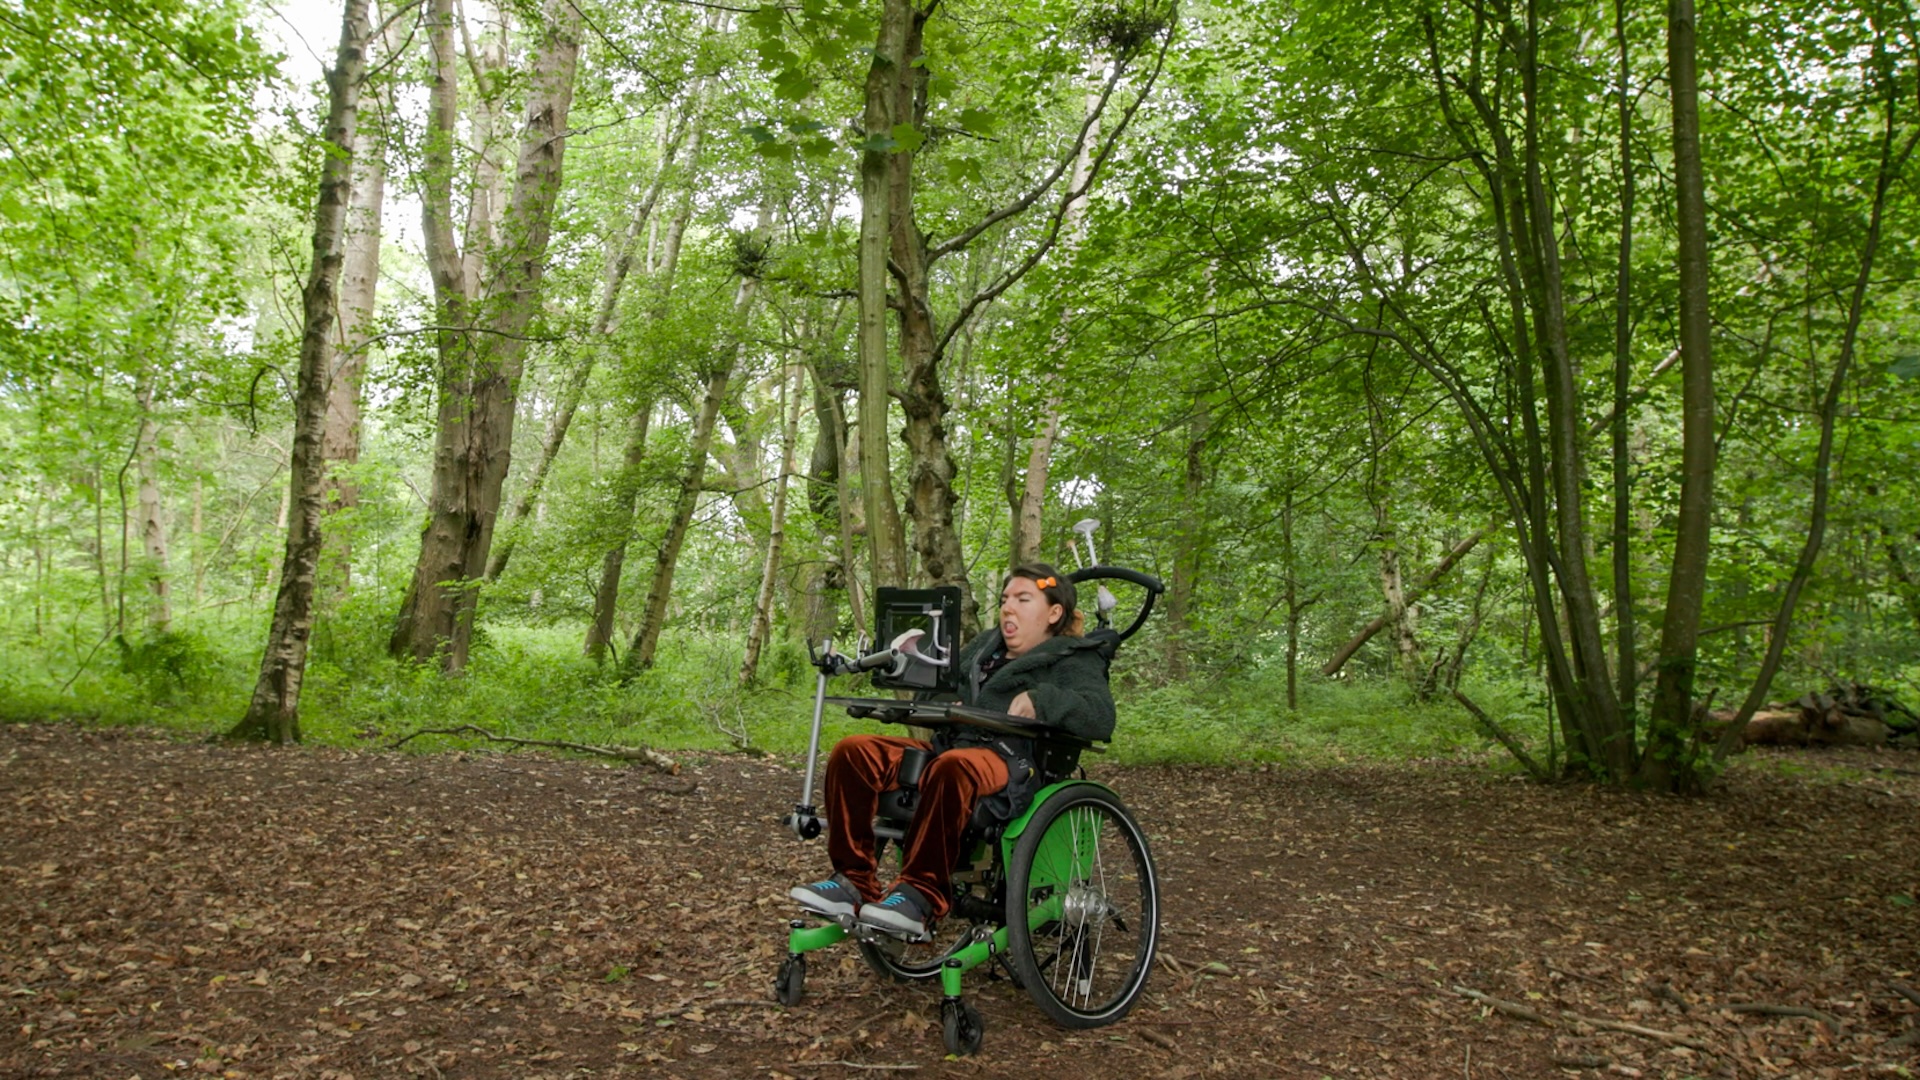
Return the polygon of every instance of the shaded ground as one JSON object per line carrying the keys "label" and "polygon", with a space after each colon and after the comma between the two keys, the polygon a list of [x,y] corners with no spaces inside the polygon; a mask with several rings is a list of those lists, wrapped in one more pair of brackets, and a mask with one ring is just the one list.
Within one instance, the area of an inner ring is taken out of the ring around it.
{"label": "shaded ground", "polygon": [[[935,988],[881,986],[849,951],[816,956],[804,1003],[787,1011],[769,1000],[788,915],[785,888],[818,872],[825,853],[774,829],[798,788],[794,766],[737,757],[688,762],[689,795],[650,771],[517,755],[291,751],[184,744],[141,732],[0,726],[0,1077],[551,1077],[1141,1076],[1412,1077],[1912,1075],[1920,997],[1909,985],[1920,965],[1920,777],[1912,754],[1782,752],[1699,801],[1532,787],[1459,762],[1319,771],[1094,770],[1128,796],[1152,835],[1164,890],[1164,962],[1128,1020],[1092,1033],[1057,1029],[1009,983],[975,980],[970,989],[988,1024],[980,1056],[945,1060]],[[1487,994],[1554,1021],[1534,1023],[1461,997],[1456,987]],[[1592,1027],[1565,1013],[1662,1034]],[[1818,1014],[1728,1010],[1738,1003]]]}

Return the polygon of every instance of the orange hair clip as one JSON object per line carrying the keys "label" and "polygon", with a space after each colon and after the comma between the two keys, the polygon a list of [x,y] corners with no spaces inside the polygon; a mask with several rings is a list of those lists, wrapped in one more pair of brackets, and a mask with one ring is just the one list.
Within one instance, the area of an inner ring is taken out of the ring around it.
{"label": "orange hair clip", "polygon": [[1046,589],[1056,587],[1059,583],[1057,577],[1049,576],[1044,578],[1036,580],[1035,584],[1037,588]]}

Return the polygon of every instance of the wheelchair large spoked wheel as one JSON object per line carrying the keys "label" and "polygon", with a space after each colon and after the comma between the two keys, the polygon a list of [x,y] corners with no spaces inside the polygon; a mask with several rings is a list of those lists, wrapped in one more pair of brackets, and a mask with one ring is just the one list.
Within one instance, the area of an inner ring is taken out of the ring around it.
{"label": "wheelchair large spoked wheel", "polygon": [[1033,1000],[1063,1027],[1081,1029],[1103,1026],[1121,1019],[1138,999],[1150,971],[1157,942],[1157,884],[1144,833],[1118,798],[1103,786],[1081,783],[1063,787],[1036,809],[1011,852],[1008,876],[1007,911],[1010,962]]}

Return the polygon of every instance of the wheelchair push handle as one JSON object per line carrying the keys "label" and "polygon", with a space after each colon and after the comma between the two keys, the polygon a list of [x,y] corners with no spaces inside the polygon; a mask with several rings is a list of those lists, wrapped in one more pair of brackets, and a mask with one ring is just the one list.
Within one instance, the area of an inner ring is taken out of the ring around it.
{"label": "wheelchair push handle", "polygon": [[[1095,565],[1075,570],[1067,575],[1067,579],[1076,584],[1088,581],[1119,580],[1136,585],[1146,590],[1146,598],[1135,617],[1125,630],[1118,632],[1119,641],[1123,642],[1130,638],[1144,625],[1166,587],[1160,579],[1152,575],[1122,567]],[[1106,602],[1107,596],[1103,587],[1101,601],[1098,607],[1098,617],[1103,628],[1107,625],[1110,607]]]}

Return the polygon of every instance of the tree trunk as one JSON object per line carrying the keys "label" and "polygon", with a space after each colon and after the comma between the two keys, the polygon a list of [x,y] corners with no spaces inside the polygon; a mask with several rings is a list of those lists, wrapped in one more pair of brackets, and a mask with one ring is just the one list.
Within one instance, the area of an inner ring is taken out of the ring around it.
{"label": "tree trunk", "polygon": [[899,585],[905,582],[905,540],[892,488],[890,456],[890,378],[888,358],[887,308],[891,189],[894,166],[889,149],[873,145],[890,138],[894,125],[912,120],[898,111],[895,71],[907,71],[917,55],[908,52],[909,26],[918,15],[908,0],[883,0],[876,46],[865,83],[863,123],[868,145],[861,154],[860,177],[861,214],[858,247],[858,346],[859,398],[857,420],[859,431],[861,489],[867,525],[870,581],[877,585]]}
{"label": "tree trunk", "polygon": [[[583,647],[584,654],[598,663],[603,661],[614,639],[614,627],[626,551],[632,531],[654,401],[649,393],[642,392],[634,407],[623,452],[621,470],[615,479],[605,511],[616,539],[603,556],[599,585],[594,594],[594,611]],[[669,226],[658,264],[649,266],[658,294],[657,314],[664,314],[672,292],[683,237],[694,210],[690,192],[682,201]],[[697,164],[699,135],[696,130],[688,161]]]}
{"label": "tree trunk", "polygon": [[[394,655],[424,663],[438,655],[446,672],[458,672],[465,667],[477,602],[510,459],[518,384],[525,353],[525,331],[537,308],[553,209],[562,177],[564,142],[578,54],[579,13],[571,4],[553,0],[545,13],[540,46],[531,65],[531,89],[511,199],[504,213],[498,239],[487,246],[487,279],[476,297],[455,282],[446,184],[429,161],[429,199],[423,200],[429,259],[445,326],[463,327],[441,335],[441,386],[432,493],[418,560],[389,646]],[[436,0],[430,28],[436,74],[430,105],[429,151],[452,136],[452,100],[456,91],[449,36],[442,19],[450,19],[449,0]],[[475,238],[470,232],[466,262],[472,262]]]}
{"label": "tree trunk", "polygon": [[1537,300],[1534,307],[1536,336],[1544,348],[1547,418],[1551,452],[1550,469],[1558,548],[1558,580],[1572,653],[1575,689],[1591,729],[1598,735],[1598,763],[1614,777],[1630,776],[1634,768],[1633,731],[1623,725],[1609,670],[1597,603],[1588,570],[1589,545],[1585,515],[1585,423],[1579,397],[1580,372],[1576,371],[1568,335],[1558,232],[1541,162],[1538,104],[1538,29],[1536,7],[1529,3],[1522,69],[1524,93],[1524,183],[1530,234],[1520,250],[1535,280]]}
{"label": "tree trunk", "polygon": [[611,346],[608,337],[617,326],[618,302],[635,258],[640,238],[645,234],[681,146],[690,128],[695,129],[689,157],[697,157],[699,139],[696,122],[683,115],[661,129],[660,165],[642,198],[636,203],[623,235],[609,242],[599,301],[584,355],[574,366],[562,387],[543,438],[539,454],[487,567],[487,581],[496,581],[504,571],[566,437],[597,361]]}
{"label": "tree trunk", "polygon": [[781,384],[782,409],[785,414],[783,432],[781,471],[775,483],[770,510],[767,548],[738,682],[743,688],[754,682],[764,645],[771,632],[771,611],[781,563],[787,498],[790,479],[793,472],[801,403],[801,370],[797,366],[790,381],[783,376]]}
{"label": "tree trunk", "polygon": [[724,355],[706,376],[705,394],[696,418],[688,460],[667,533],[656,554],[654,570],[639,626],[622,666],[629,677],[652,666],[664,622],[677,562],[702,491],[714,429],[740,352],[741,344],[759,282],[751,278],[743,280],[737,289],[733,315],[736,327],[734,340],[723,349]]}
{"label": "tree trunk", "polygon": [[1631,554],[1632,486],[1627,414],[1631,392],[1632,296],[1632,249],[1635,178],[1631,139],[1633,128],[1634,104],[1631,94],[1631,68],[1625,18],[1625,0],[1614,0],[1616,38],[1619,55],[1618,112],[1619,117],[1620,215],[1615,305],[1615,355],[1610,439],[1613,506],[1612,553],[1612,586],[1616,635],[1615,670],[1617,696],[1626,726],[1632,727],[1637,713],[1637,653]]}
{"label": "tree trunk", "polygon": [[[1040,560],[1044,501],[1050,473],[1051,454],[1059,432],[1062,397],[1067,381],[1065,372],[1055,369],[1046,376],[1049,388],[1038,431],[1030,442],[1027,465],[1017,504],[1013,508],[1010,566],[1028,564]],[[1084,194],[1070,200],[1062,222],[1067,251],[1075,250],[1083,237],[1086,200]],[[1091,140],[1083,140],[1074,164],[1070,190],[1084,193],[1090,182],[1093,144]],[[1052,333],[1050,355],[1056,363],[1070,348],[1069,329],[1073,313],[1071,305],[1063,305],[1061,316]],[[1090,124],[1096,119],[1101,105],[1100,95],[1089,94],[1085,104],[1085,119]]]}
{"label": "tree trunk", "polygon": [[1180,522],[1176,529],[1171,582],[1167,595],[1169,631],[1166,664],[1169,679],[1182,679],[1188,671],[1187,656],[1192,644],[1194,600],[1205,543],[1204,524],[1207,519],[1204,504],[1206,478],[1204,453],[1212,425],[1211,407],[1204,396],[1196,396],[1187,420]]}
{"label": "tree trunk", "polygon": [[[811,476],[828,480],[833,486],[832,498],[811,499],[816,515],[822,515],[831,507],[831,518],[822,523],[832,528],[837,543],[839,586],[846,591],[855,635],[866,633],[865,609],[856,538],[865,530],[860,514],[862,504],[851,486],[860,458],[858,442],[847,421],[841,390],[823,380],[818,361],[809,366],[809,381],[814,388],[817,431]],[[832,457],[831,473],[822,473],[824,457]]]}
{"label": "tree trunk", "polygon": [[329,107],[309,279],[303,293],[303,320],[289,499],[298,509],[288,526],[282,573],[259,677],[246,713],[228,735],[237,738],[265,739],[284,744],[299,740],[298,707],[311,630],[316,570],[322,543],[325,461],[322,451],[326,422],[328,369],[342,267],[360,92],[365,70],[368,34],[367,0],[346,0],[336,63],[329,75]]}
{"label": "tree trunk", "polygon": [[1394,646],[1396,668],[1401,678],[1417,696],[1420,671],[1416,608],[1408,601],[1402,576],[1400,541],[1384,512],[1384,507],[1378,522],[1387,530],[1380,538],[1379,569],[1383,598],[1386,604],[1384,615]]}
{"label": "tree trunk", "polygon": [[1715,416],[1708,303],[1709,271],[1695,60],[1695,15],[1692,0],[1670,0],[1668,34],[1678,246],[1679,313],[1683,394],[1681,487],[1678,521],[1662,628],[1660,655],[1641,779],[1645,787],[1690,791],[1699,781],[1686,757],[1693,729],[1699,622],[1704,600],[1715,465]]}
{"label": "tree trunk", "polygon": [[158,478],[159,460],[157,423],[153,415],[153,386],[149,376],[136,387],[135,395],[141,416],[135,451],[137,482],[135,526],[140,538],[148,566],[151,601],[149,624],[154,631],[164,633],[170,628],[171,618],[168,538],[165,524]]}
{"label": "tree trunk", "polygon": [[[326,497],[329,516],[352,511],[358,504],[359,487],[351,477],[332,470],[333,465],[353,466],[359,460],[361,428],[360,394],[375,317],[385,173],[376,96],[368,98],[355,137],[353,176],[346,219],[345,254],[341,277],[337,342],[331,358],[323,457],[329,466]],[[328,570],[334,594],[344,596],[351,590],[351,529],[331,520],[322,529],[333,551]]]}
{"label": "tree trunk", "polygon": [[593,614],[583,645],[583,654],[597,663],[603,662],[613,641],[619,586],[624,570],[624,559],[628,545],[627,536],[632,528],[652,409],[651,401],[641,403],[632,417],[619,473],[615,479],[610,499],[612,516],[621,537],[604,553],[598,586],[594,594]]}
{"label": "tree trunk", "polygon": [[1282,561],[1285,578],[1283,599],[1286,609],[1286,662],[1287,706],[1290,712],[1298,712],[1298,679],[1299,633],[1302,613],[1306,605],[1300,601],[1299,590],[1297,552],[1295,542],[1295,487],[1290,482],[1285,492],[1281,516]]}

